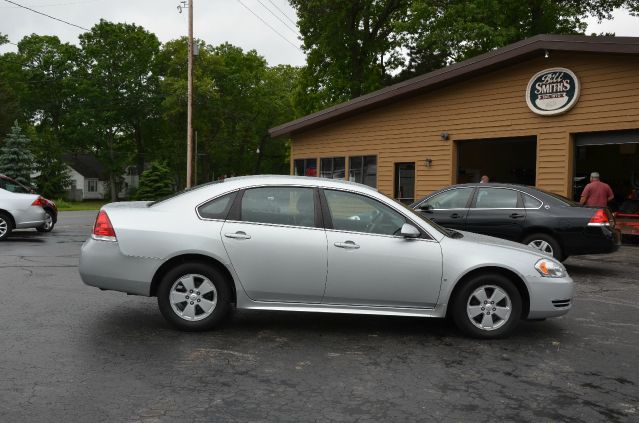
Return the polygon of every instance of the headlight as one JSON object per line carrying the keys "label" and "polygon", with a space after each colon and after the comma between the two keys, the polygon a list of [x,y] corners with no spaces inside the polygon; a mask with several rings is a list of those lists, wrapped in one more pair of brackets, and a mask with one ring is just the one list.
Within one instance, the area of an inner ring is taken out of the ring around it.
{"label": "headlight", "polygon": [[551,277],[558,278],[566,276],[566,272],[564,268],[558,263],[552,260],[548,259],[541,259],[536,262],[534,268],[544,277]]}

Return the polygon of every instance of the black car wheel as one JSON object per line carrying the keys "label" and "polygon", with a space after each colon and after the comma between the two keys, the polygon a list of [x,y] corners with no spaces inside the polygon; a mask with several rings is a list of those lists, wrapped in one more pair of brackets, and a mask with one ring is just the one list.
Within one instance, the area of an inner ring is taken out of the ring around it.
{"label": "black car wheel", "polygon": [[0,241],[4,240],[9,236],[13,229],[13,225],[12,220],[8,214],[0,212]]}
{"label": "black car wheel", "polygon": [[202,263],[191,262],[179,265],[167,272],[162,279],[157,291],[157,299],[159,308],[163,316],[172,324],[179,329],[186,331],[200,331],[212,329],[216,326],[228,315],[230,310],[231,292],[228,280],[225,275],[215,268]]}
{"label": "black car wheel", "polygon": [[45,211],[46,215],[46,219],[44,224],[41,226],[36,228],[37,231],[45,233],[50,232],[52,231],[55,225],[53,217],[50,211],[46,210]]}
{"label": "black car wheel", "polygon": [[537,233],[528,236],[521,242],[541,251],[545,254],[553,257],[558,260],[563,261],[567,257],[564,257],[562,250],[559,244],[556,239],[551,236],[547,234],[541,233]]}
{"label": "black car wheel", "polygon": [[453,300],[452,317],[460,330],[473,337],[487,339],[505,337],[513,331],[519,322],[521,314],[522,306],[520,293],[511,280],[501,274],[487,273],[478,275],[465,282]]}

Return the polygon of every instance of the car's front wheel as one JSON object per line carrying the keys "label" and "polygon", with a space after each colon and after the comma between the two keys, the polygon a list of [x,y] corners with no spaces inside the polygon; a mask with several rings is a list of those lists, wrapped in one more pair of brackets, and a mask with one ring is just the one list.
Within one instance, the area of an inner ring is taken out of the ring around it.
{"label": "car's front wheel", "polygon": [[11,218],[6,213],[0,212],[0,241],[4,240],[9,236],[13,229],[12,222]]}
{"label": "car's front wheel", "polygon": [[179,329],[187,331],[200,331],[212,329],[220,323],[227,315],[230,309],[231,292],[229,288],[229,282],[225,275],[215,268],[206,264],[194,262],[180,264],[166,273],[158,286],[157,295],[158,306],[163,316],[172,324]]}
{"label": "car's front wheel", "polygon": [[46,210],[45,211],[46,215],[45,222],[44,224],[36,228],[37,231],[45,233],[50,232],[52,231],[55,225],[53,217],[50,211]]}
{"label": "car's front wheel", "polygon": [[521,295],[511,280],[501,274],[487,273],[478,275],[467,281],[464,284],[453,299],[453,307],[452,312],[455,323],[465,334],[478,338],[498,338],[505,337],[513,331],[519,322],[522,308]]}

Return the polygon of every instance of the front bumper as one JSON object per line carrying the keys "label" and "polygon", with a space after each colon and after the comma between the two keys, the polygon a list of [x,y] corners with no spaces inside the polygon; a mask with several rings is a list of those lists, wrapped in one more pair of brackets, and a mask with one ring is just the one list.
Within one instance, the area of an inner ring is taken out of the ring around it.
{"label": "front bumper", "polygon": [[561,278],[551,278],[532,276],[527,278],[530,300],[530,310],[527,319],[537,319],[560,316],[566,314],[571,308],[573,303],[575,292],[575,285],[572,279],[568,276]]}
{"label": "front bumper", "polygon": [[87,285],[97,287],[104,290],[113,290],[138,295],[149,296],[153,277],[162,263],[160,259],[128,256],[121,253],[117,242],[101,241],[90,238],[82,245],[81,250],[79,270],[82,281]]}

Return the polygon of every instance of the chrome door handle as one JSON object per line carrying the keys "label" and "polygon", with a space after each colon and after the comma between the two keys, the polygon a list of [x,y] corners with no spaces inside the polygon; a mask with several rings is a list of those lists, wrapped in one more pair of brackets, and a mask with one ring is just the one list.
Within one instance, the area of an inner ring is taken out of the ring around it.
{"label": "chrome door handle", "polygon": [[349,249],[359,249],[360,247],[359,245],[352,241],[348,241],[344,242],[338,242],[334,243],[335,246],[340,248]]}
{"label": "chrome door handle", "polygon": [[514,219],[521,218],[525,217],[525,215],[517,213],[513,213],[509,216]]}
{"label": "chrome door handle", "polygon": [[454,213],[450,215],[451,218],[456,219],[463,217],[461,215],[457,213]]}
{"label": "chrome door handle", "polygon": [[225,237],[235,239],[249,239],[252,237],[251,236],[242,231],[239,231],[235,233],[227,233],[226,232]]}

